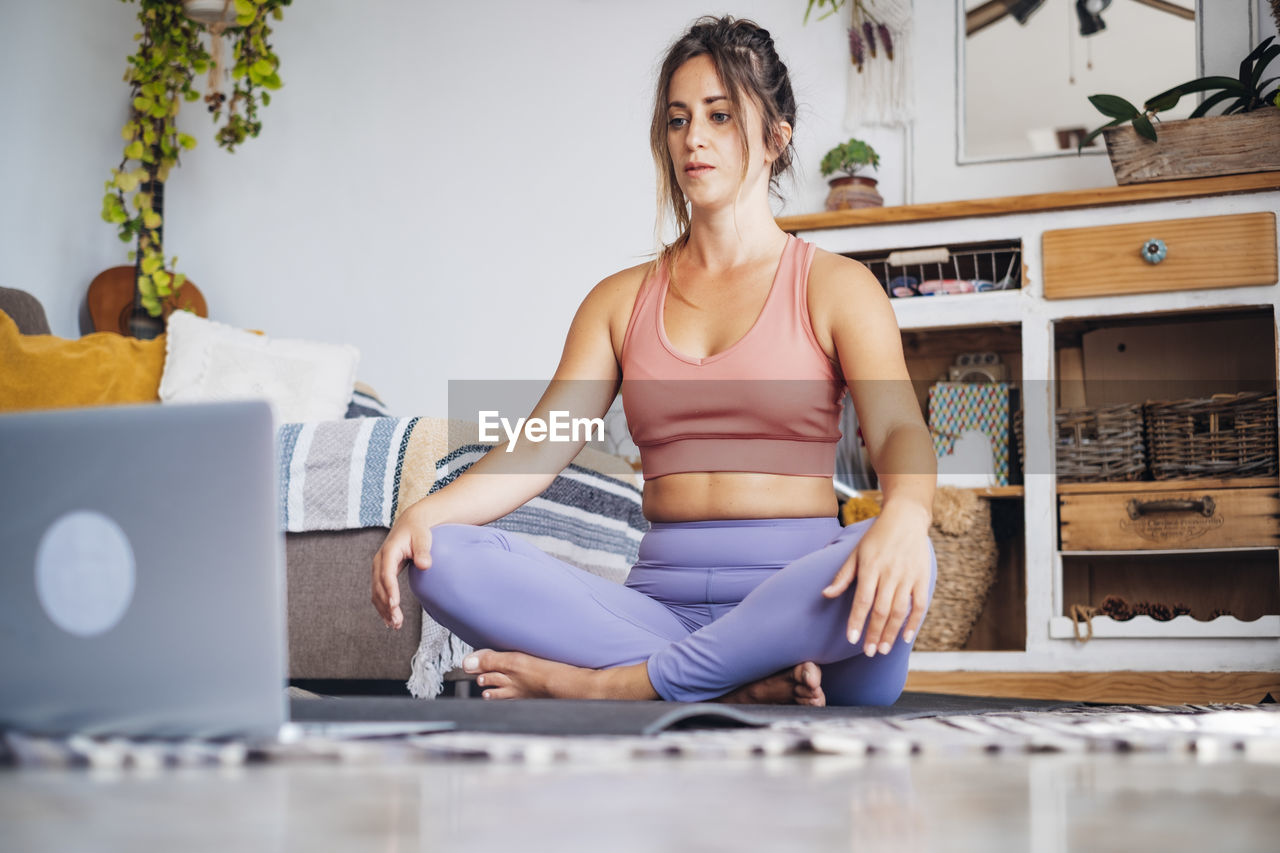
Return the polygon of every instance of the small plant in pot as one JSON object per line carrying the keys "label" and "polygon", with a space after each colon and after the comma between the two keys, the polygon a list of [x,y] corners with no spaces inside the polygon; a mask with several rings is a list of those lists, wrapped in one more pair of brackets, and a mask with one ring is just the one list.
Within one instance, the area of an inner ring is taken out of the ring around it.
{"label": "small plant in pot", "polygon": [[825,206],[827,210],[853,209],[883,206],[883,199],[876,189],[877,180],[858,173],[865,168],[878,168],[879,156],[871,146],[862,140],[853,138],[829,150],[822,159],[820,169],[823,177],[840,174],[829,181],[830,189]]}

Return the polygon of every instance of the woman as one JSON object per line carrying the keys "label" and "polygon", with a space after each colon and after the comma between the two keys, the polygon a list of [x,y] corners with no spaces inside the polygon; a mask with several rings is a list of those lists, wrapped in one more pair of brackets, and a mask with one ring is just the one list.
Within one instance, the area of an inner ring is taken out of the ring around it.
{"label": "woman", "polygon": [[[625,270],[600,282],[583,301],[571,325],[555,377],[530,417],[548,418],[552,410],[601,417],[620,388],[644,470],[643,511],[652,524],[624,587],[556,561],[516,537],[483,526],[540,493],[580,450],[583,443],[520,442],[512,453],[489,453],[454,483],[407,509],[396,522],[373,563],[373,604],[390,627],[402,626],[397,573],[411,562],[411,587],[430,615],[479,650],[464,662],[487,698],[558,697],[862,704],[891,704],[903,690],[910,647],[930,599],[936,567],[928,537],[936,468],[931,442],[908,378],[895,319],[881,284],[859,262],[821,251],[779,230],[769,209],[769,191],[791,164],[795,103],[788,77],[767,31],[745,20],[702,18],[670,48],[659,76],[651,133],[662,198],[670,203],[682,235],[652,263]],[[878,518],[840,529],[832,481],[839,402],[847,385],[885,497]]]}

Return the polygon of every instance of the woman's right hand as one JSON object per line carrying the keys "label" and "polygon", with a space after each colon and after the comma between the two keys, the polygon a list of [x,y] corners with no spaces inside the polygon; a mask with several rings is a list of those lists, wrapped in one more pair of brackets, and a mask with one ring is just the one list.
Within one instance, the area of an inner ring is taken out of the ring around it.
{"label": "woman's right hand", "polygon": [[400,605],[400,591],[398,576],[405,565],[416,567],[412,570],[427,570],[430,564],[431,527],[420,502],[406,509],[393,525],[380,549],[374,556],[372,567],[372,603],[387,626],[399,630],[405,621]]}

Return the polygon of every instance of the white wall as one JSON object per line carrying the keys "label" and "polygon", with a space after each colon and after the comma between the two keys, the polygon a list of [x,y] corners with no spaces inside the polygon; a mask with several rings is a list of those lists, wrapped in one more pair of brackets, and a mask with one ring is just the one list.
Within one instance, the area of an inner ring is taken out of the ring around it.
{"label": "white wall", "polygon": [[[653,248],[654,188],[647,141],[652,79],[667,43],[707,7],[673,0],[636,4],[586,0],[456,2],[297,0],[275,31],[285,86],[263,112],[264,132],[231,156],[214,145],[210,121],[196,105],[187,106],[181,125],[200,140],[166,184],[166,249],[206,295],[212,318],[276,335],[352,342],[362,350],[361,373],[399,413],[443,414],[448,378],[549,378],[570,319],[585,291],[607,274],[640,261]],[[119,159],[127,93],[122,78],[137,6],[97,0],[5,1],[0,19],[0,112],[5,156],[0,157],[0,282],[30,290],[44,302],[56,335],[75,336],[83,293],[95,273],[126,260],[127,249],[99,217],[103,182]],[[798,145],[802,162],[813,163],[839,138],[844,89],[824,82],[844,78],[839,26],[802,26],[803,4],[775,0],[737,3],[733,11],[771,28],[791,65],[803,110]],[[810,167],[793,209],[820,208],[826,185]]]}
{"label": "white wall", "polygon": [[[826,188],[816,166],[823,152],[855,130],[842,128],[846,59],[843,26],[835,19],[803,25],[801,0],[743,0],[729,9],[673,0],[627,3],[591,0],[465,3],[416,0],[296,0],[276,29],[284,87],[263,112],[264,131],[231,156],[216,147],[207,115],[191,104],[181,123],[201,141],[171,176],[166,193],[166,250],[207,296],[212,318],[276,335],[354,343],[362,351],[361,377],[378,388],[398,414],[443,414],[449,378],[549,378],[573,310],[593,283],[615,270],[638,262],[653,248],[654,190],[646,133],[653,76],[666,44],[700,13],[730,13],[755,19],[771,30],[792,73],[801,111],[797,132],[800,175],[781,213],[821,210]],[[109,0],[0,1],[0,284],[25,288],[43,300],[56,335],[76,336],[85,288],[98,271],[125,262],[127,249],[98,217],[104,181],[120,156],[127,92],[121,78],[136,29],[136,7]],[[888,204],[908,201],[912,180],[903,139],[895,130],[863,130],[884,158],[878,175]],[[1029,191],[1026,174],[1046,171],[1042,162],[988,172],[976,188],[956,181],[929,191],[989,196]],[[919,91],[950,92],[954,60],[928,46],[917,51]],[[946,0],[915,0],[923,31],[953,26],[952,4]]]}

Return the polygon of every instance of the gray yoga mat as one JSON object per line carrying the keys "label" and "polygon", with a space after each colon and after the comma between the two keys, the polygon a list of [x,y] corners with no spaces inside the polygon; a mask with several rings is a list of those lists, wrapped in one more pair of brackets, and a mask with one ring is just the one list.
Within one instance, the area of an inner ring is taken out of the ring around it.
{"label": "gray yoga mat", "polygon": [[857,717],[883,717],[910,718],[981,713],[1062,709],[1074,703],[914,693],[906,693],[890,707],[821,707],[766,705],[728,705],[713,703],[647,702],[592,700],[521,699],[515,700],[450,699],[420,700],[409,697],[351,697],[291,698],[291,717],[298,722],[377,721],[452,721],[458,731],[556,735],[648,735],[670,730],[735,727],[762,727],[778,721],[821,721]]}

